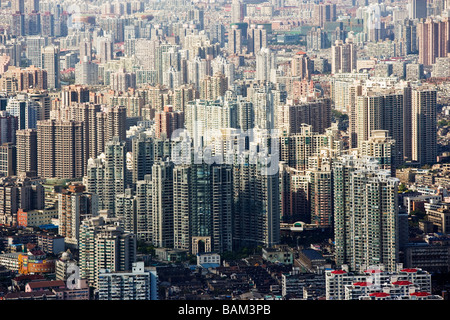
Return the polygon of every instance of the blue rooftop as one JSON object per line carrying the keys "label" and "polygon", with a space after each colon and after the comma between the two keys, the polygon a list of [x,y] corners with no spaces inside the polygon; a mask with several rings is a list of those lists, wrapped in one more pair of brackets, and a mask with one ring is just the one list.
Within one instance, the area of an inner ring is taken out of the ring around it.
{"label": "blue rooftop", "polygon": [[211,268],[216,268],[220,266],[220,264],[212,263],[204,263],[206,264],[201,264],[201,267],[208,269]]}
{"label": "blue rooftop", "polygon": [[45,224],[47,225],[42,225],[38,227],[41,229],[57,229],[58,227],[57,225],[51,224]]}
{"label": "blue rooftop", "polygon": [[319,260],[324,259],[321,253],[313,249],[303,249],[302,252],[308,259],[313,260]]}

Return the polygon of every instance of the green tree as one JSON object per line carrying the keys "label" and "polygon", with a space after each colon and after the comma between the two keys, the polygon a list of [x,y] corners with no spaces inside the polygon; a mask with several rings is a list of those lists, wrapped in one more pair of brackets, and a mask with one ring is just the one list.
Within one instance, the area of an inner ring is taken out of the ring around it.
{"label": "green tree", "polygon": [[398,189],[399,192],[403,192],[402,193],[407,191],[408,190],[405,184],[401,183],[400,182]]}

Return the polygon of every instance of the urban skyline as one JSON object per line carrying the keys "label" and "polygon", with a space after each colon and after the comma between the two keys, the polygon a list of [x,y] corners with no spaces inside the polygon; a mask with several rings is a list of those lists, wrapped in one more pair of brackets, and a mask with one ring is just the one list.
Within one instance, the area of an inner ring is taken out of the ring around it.
{"label": "urban skyline", "polygon": [[0,2],[0,300],[449,300],[450,272],[450,0],[442,0],[96,0],[11,0]]}

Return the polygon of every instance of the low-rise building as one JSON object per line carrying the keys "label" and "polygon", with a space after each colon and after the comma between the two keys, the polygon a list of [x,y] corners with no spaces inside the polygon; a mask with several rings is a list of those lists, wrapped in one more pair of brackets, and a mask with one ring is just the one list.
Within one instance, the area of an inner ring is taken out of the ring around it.
{"label": "low-rise building", "polygon": [[410,243],[405,246],[404,250],[403,263],[406,268],[420,268],[429,272],[441,272],[445,273],[450,272],[450,245],[434,245],[424,242],[420,243]]}
{"label": "low-rise building", "polygon": [[396,272],[385,272],[383,265],[371,267],[364,270],[364,268],[359,272],[349,272],[345,270],[325,270],[326,288],[326,300],[337,300],[358,299],[362,296],[366,296],[372,294],[382,294],[386,293],[395,299],[400,297],[407,296],[415,292],[427,292],[431,294],[431,274],[421,269],[405,268],[399,263]]}
{"label": "low-rise building", "polygon": [[0,254],[0,265],[2,265],[6,267],[7,269],[15,271],[19,271],[19,255],[21,255],[21,252],[13,252],[15,253],[10,253]]}
{"label": "low-rise building", "polygon": [[299,256],[298,261],[299,259],[300,264],[305,266],[311,271],[324,266],[326,264],[326,260],[320,252],[316,250],[312,249],[304,249],[299,252]]}
{"label": "low-rise building", "polygon": [[54,273],[55,269],[55,260],[47,258],[44,252],[36,253],[29,253],[28,254],[20,253],[18,257],[18,262],[19,266],[18,271],[21,274],[44,273]]}
{"label": "low-rise building", "polygon": [[104,269],[100,270],[98,281],[98,300],[157,300],[157,276],[155,271],[145,270],[143,262],[137,262],[133,263],[132,272],[113,272],[110,270]]}
{"label": "low-rise building", "polygon": [[17,213],[17,217],[18,225],[25,227],[38,227],[42,225],[51,224],[53,218],[58,218],[58,212],[56,208],[49,208],[45,209],[37,210],[32,210],[26,211],[20,208]]}
{"label": "low-rise building", "polygon": [[197,256],[197,266],[205,268],[214,268],[220,266],[221,261],[220,260],[220,255],[216,253],[198,253]]}
{"label": "low-rise building", "polygon": [[32,281],[26,284],[25,288],[25,292],[29,292],[42,291],[57,289],[64,289],[66,284],[65,282],[61,280],[57,280],[49,281],[43,280],[45,281]]}
{"label": "low-rise building", "polygon": [[430,208],[426,210],[427,217],[427,221],[431,222],[433,225],[435,230],[432,231],[446,234],[450,233],[450,205],[446,204],[438,208]]}
{"label": "low-rise building", "polygon": [[2,297],[0,299],[3,300],[56,300],[57,298],[56,294],[52,291],[46,290],[48,291],[27,292],[16,292],[8,293]]}
{"label": "low-rise building", "polygon": [[64,237],[56,235],[50,234],[38,234],[37,237],[37,244],[44,252],[48,254],[52,254],[56,255],[65,250],[65,246]]}
{"label": "low-rise building", "polygon": [[155,254],[156,258],[162,261],[168,261],[173,262],[182,261],[186,260],[187,256],[187,251],[185,250],[176,249],[164,248],[155,248]]}
{"label": "low-rise building", "polygon": [[262,256],[263,260],[264,260],[274,263],[293,264],[294,261],[294,257],[292,251],[290,251],[288,246],[275,246],[271,248],[263,248],[262,251]]}
{"label": "low-rise building", "polygon": [[297,270],[290,271],[292,272],[282,274],[281,282],[282,288],[282,296],[285,298],[309,299],[313,296],[313,292],[312,288],[318,288],[320,287],[325,288],[325,279],[324,275],[320,275],[312,273],[302,273]]}

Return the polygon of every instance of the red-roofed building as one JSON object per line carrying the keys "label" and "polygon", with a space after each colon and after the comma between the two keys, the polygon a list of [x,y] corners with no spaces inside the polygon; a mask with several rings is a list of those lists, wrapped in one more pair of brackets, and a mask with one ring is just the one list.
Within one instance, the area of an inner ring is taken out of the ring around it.
{"label": "red-roofed building", "polygon": [[417,297],[421,296],[420,297],[432,295],[430,293],[426,292],[414,292],[409,295],[414,296],[419,296]]}
{"label": "red-roofed building", "polygon": [[65,289],[66,285],[65,281],[59,280],[55,280],[51,281],[32,281],[28,283],[25,287],[25,292],[30,292],[43,291],[55,289]]}
{"label": "red-roofed building", "polygon": [[[398,272],[385,272],[381,265],[380,268],[372,268],[362,269],[360,273],[356,272],[349,273],[344,270],[325,270],[326,292],[326,296],[327,300],[371,300],[371,294],[382,292],[391,295],[385,299],[410,299],[410,294],[417,292],[432,292],[431,283],[431,274],[418,268],[416,269],[404,269],[399,265]],[[374,298],[383,298],[374,294]],[[422,297],[419,294],[411,297]]]}
{"label": "red-roofed building", "polygon": [[343,274],[348,273],[346,271],[342,270],[333,270],[335,271],[331,271],[331,273],[336,274]]}
{"label": "red-roofed building", "polygon": [[[427,292],[414,292],[410,294],[409,299],[412,300],[443,300],[443,297],[436,295],[431,294]],[[405,297],[401,297],[406,300],[407,298]]]}
{"label": "red-roofed building", "polygon": [[402,270],[401,271],[401,272],[414,273],[415,273],[419,270],[412,268],[407,268]]}
{"label": "red-roofed building", "polygon": [[48,291],[28,292],[16,292],[8,293],[0,299],[3,300],[56,300],[56,295],[54,292],[50,291],[46,290]]}
{"label": "red-roofed building", "polygon": [[370,286],[373,284],[369,282],[356,282],[352,285],[357,286]]}
{"label": "red-roofed building", "polygon": [[391,283],[394,285],[400,285],[402,286],[407,285],[411,285],[412,283],[408,281],[398,281]]}
{"label": "red-roofed building", "polygon": [[364,271],[366,273],[380,273],[383,271],[380,269],[369,269]]}
{"label": "red-roofed building", "polygon": [[391,295],[387,293],[383,292],[375,292],[368,295],[374,300],[384,300],[391,299]]}

